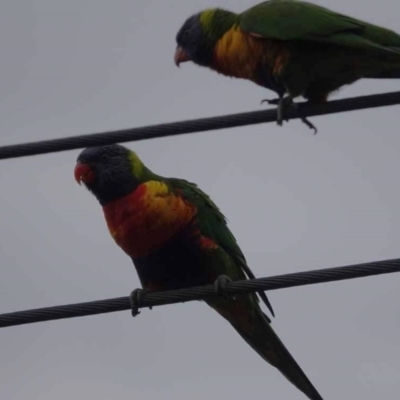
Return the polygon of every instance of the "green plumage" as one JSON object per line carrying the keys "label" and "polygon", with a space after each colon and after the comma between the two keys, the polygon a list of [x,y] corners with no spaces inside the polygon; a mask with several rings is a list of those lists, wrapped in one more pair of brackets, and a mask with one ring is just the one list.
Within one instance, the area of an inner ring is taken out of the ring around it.
{"label": "green plumage", "polygon": [[[119,144],[85,149],[79,156],[75,172],[76,181],[84,183],[97,198],[101,205],[110,231],[117,244],[131,257],[139,276],[143,288],[153,291],[178,289],[220,282],[218,278],[224,275],[235,281],[254,277],[236,240],[228,227],[224,216],[209,196],[194,184],[183,179],[167,178],[153,173],[145,167],[134,153]],[[261,310],[257,294],[240,294],[233,297],[220,296],[207,300],[207,304],[227,320],[250,346],[266,361],[277,368],[285,377],[312,400],[323,400],[271,327],[270,320]],[[266,295],[262,292],[261,298],[272,311]],[[173,229],[174,235],[164,235]]]}
{"label": "green plumage", "polygon": [[[225,217],[209,196],[200,189],[194,184],[185,180],[179,179],[170,179],[166,179],[174,190],[178,190],[186,200],[196,205],[197,211],[197,222],[202,233],[206,237],[210,238],[220,246],[220,252],[229,254],[233,262],[229,271],[223,268],[219,271],[219,275],[225,274],[229,276],[234,275],[233,280],[242,280],[246,278],[254,279],[255,277],[246,262],[244,255],[239,247],[235,238],[227,226]],[[258,293],[274,316],[273,310],[264,292]],[[219,264],[214,267],[219,269]],[[258,298],[255,295],[254,297],[258,302]]]}
{"label": "green plumage", "polygon": [[267,38],[283,40],[296,40],[334,44],[387,53],[393,52],[400,56],[400,36],[393,31],[334,12],[328,9],[308,2],[293,0],[271,0],[255,6],[242,13],[240,20],[240,26],[244,31],[257,33]]}
{"label": "green plumage", "polygon": [[[351,84],[362,78],[400,78],[400,36],[394,31],[347,16],[308,2],[293,0],[271,0],[259,4],[239,14],[221,9],[206,10],[188,18],[178,32],[175,59],[176,63],[191,61],[210,68],[228,76],[246,79],[271,90],[277,93],[280,101],[276,100],[269,103],[278,104],[278,124],[282,124],[285,104],[281,99],[288,94],[288,101],[301,96],[313,103],[325,102],[330,94],[345,85]],[[242,35],[232,33],[235,28],[239,29]],[[224,41],[224,35],[231,35],[229,40]]]}
{"label": "green plumage", "polygon": [[[270,320],[262,311],[259,305],[259,300],[255,294],[244,294],[228,299],[219,299],[206,301],[213,308],[230,323],[244,340],[266,361],[280,370],[282,374],[311,400],[323,400],[320,395],[287,349],[271,327]],[[170,185],[172,191],[180,194],[189,202],[195,205],[197,209],[196,221],[203,235],[211,239],[218,244],[218,249],[208,251],[203,249],[201,263],[207,276],[227,275],[233,281],[246,279],[245,273],[249,278],[255,278],[247,263],[243,254],[235,238],[227,226],[225,217],[209,196],[194,184],[185,180],[168,178],[164,180]],[[272,312],[272,308],[264,292],[259,293]]]}
{"label": "green plumage", "polygon": [[[267,39],[274,39],[283,41],[291,56],[282,73],[282,79],[292,97],[304,94],[313,86],[319,86],[322,81],[326,87],[325,93],[321,93],[321,89],[317,91],[320,98],[344,84],[351,83],[360,78],[400,78],[400,36],[394,31],[334,12],[326,8],[311,3],[294,0],[271,0],[253,7],[241,14],[240,25],[242,31],[260,35]],[[330,85],[326,80],[333,80]]]}

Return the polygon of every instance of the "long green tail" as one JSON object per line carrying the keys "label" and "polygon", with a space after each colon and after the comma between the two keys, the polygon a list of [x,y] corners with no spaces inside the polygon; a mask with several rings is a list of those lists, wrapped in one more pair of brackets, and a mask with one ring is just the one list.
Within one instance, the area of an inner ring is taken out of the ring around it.
{"label": "long green tail", "polygon": [[267,317],[261,310],[257,303],[241,296],[237,296],[233,304],[222,303],[210,305],[230,323],[241,336],[263,359],[275,367],[295,386],[301,391],[311,400],[324,400],[284,345],[272,328]]}

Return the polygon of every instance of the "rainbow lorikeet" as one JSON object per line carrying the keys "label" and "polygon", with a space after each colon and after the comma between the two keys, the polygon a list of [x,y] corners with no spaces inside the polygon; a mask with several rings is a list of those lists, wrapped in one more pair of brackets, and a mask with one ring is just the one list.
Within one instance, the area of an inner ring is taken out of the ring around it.
{"label": "rainbow lorikeet", "polygon": [[[328,95],[344,85],[353,83],[362,78],[400,78],[400,36],[393,31],[334,12],[326,8],[307,2],[295,0],[269,0],[252,7],[239,14],[218,8],[205,10],[189,17],[178,32],[176,38],[177,46],[174,59],[177,65],[183,62],[192,61],[198,65],[208,67],[222,74],[232,77],[247,79],[277,93],[279,98],[274,100],[264,100],[272,104],[278,104],[278,124],[282,125],[286,106],[294,106],[293,99],[301,95],[311,103],[319,103],[327,101]],[[315,129],[306,119],[301,119]]]}
{"label": "rainbow lorikeet", "polygon": [[[210,198],[194,184],[182,179],[166,178],[151,172],[142,162],[135,153],[120,145],[85,148],[78,156],[74,174],[78,184],[82,182],[97,199],[102,207],[108,228],[115,241],[132,260],[137,271],[142,287],[148,291],[170,290],[215,283],[220,295],[206,302],[230,323],[248,344],[265,360],[277,368],[291,382],[311,400],[322,400],[322,398],[271,327],[270,320],[262,311],[256,294],[241,294],[231,297],[223,294],[224,284],[230,280],[241,280],[254,277],[233,235],[228,227],[224,216]],[[265,293],[261,291],[260,296],[273,314],[271,307]],[[137,290],[132,292],[132,303],[135,303]]]}

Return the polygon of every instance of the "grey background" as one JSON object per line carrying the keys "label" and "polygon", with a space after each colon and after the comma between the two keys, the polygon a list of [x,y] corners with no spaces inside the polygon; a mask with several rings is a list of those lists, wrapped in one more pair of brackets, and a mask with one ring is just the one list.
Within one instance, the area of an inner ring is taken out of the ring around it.
{"label": "grey background", "polygon": [[[280,127],[269,124],[129,144],[152,169],[164,175],[184,177],[198,183],[222,207],[255,275],[262,276],[400,257],[399,107],[391,107],[312,118],[320,131],[316,137],[298,120]],[[249,82],[230,79],[189,63],[177,69],[173,63],[176,32],[187,16],[206,7],[219,5],[238,12],[256,3],[251,1],[201,1],[43,0],[8,0],[0,3],[0,111],[0,145],[259,109],[259,101],[273,94]],[[199,302],[146,310],[135,320],[126,312],[0,329],[0,398],[5,399],[205,399],[266,398],[276,400],[306,398],[249,348],[222,318]],[[100,208],[93,197],[73,180],[73,170],[78,150],[1,162],[0,179],[0,312],[123,296],[139,285],[132,263],[108,235]],[[276,291],[269,294],[277,316],[272,324],[325,399],[397,399],[400,392],[399,300],[400,276],[392,275]],[[338,11],[400,31],[399,6],[395,0],[365,1],[318,1]],[[363,81],[336,93],[335,98],[400,89],[399,81]]]}

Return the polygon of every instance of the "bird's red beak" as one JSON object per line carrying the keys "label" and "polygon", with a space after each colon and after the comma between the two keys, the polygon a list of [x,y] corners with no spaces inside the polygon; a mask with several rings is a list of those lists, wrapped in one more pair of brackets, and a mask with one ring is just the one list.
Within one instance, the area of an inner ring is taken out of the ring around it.
{"label": "bird's red beak", "polygon": [[190,57],[188,55],[182,47],[178,46],[176,49],[174,57],[174,61],[177,67],[178,66],[179,68],[180,63],[190,61]]}
{"label": "bird's red beak", "polygon": [[93,171],[90,166],[86,165],[88,164],[77,163],[74,170],[74,177],[80,186],[82,182],[86,183],[90,183],[94,181],[95,175]]}

